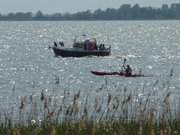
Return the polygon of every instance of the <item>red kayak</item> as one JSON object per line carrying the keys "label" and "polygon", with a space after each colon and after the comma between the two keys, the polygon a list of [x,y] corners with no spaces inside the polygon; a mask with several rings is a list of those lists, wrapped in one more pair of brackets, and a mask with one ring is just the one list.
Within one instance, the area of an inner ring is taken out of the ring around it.
{"label": "red kayak", "polygon": [[146,77],[144,75],[138,74],[127,75],[126,73],[120,72],[103,72],[95,71],[91,71],[92,74],[99,76],[112,75],[114,75],[126,77]]}

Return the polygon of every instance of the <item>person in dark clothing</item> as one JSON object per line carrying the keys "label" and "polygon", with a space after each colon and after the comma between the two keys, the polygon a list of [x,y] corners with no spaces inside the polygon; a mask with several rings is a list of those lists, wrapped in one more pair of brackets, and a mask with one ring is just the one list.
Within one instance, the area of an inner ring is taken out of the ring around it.
{"label": "person in dark clothing", "polygon": [[64,47],[64,42],[61,41],[59,42],[60,46]]}
{"label": "person in dark clothing", "polygon": [[132,74],[132,67],[131,69],[130,65],[127,65],[126,69],[125,70],[127,76],[131,76]]}
{"label": "person in dark clothing", "polygon": [[54,40],[54,46],[57,47],[57,44]]}

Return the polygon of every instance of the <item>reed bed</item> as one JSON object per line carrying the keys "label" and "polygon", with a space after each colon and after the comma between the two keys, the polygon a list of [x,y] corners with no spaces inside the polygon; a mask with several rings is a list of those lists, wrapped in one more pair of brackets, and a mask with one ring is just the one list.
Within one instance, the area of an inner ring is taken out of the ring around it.
{"label": "reed bed", "polygon": [[[8,105],[4,107],[1,103],[0,118],[0,135],[31,135],[29,134],[38,135],[58,135],[62,134],[69,135],[77,134],[101,135],[101,134],[108,135],[180,135],[180,99],[176,97],[171,90],[170,80],[160,81],[156,80],[151,84],[145,83],[139,84],[131,89],[124,85],[120,84],[114,84],[105,80],[106,81],[90,93],[86,93],[82,90],[72,91],[64,89],[62,95],[49,94],[43,89],[39,95],[19,96],[15,96],[15,86],[13,86],[13,91],[11,96],[0,99],[5,102],[7,101]],[[59,81],[56,81],[55,85],[59,86]],[[115,91],[113,93],[111,89]]]}

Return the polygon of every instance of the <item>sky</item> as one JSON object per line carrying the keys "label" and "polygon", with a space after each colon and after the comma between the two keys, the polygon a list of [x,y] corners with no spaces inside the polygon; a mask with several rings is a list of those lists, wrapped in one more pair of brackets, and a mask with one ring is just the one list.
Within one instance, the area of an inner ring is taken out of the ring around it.
{"label": "sky", "polygon": [[173,3],[180,3],[180,0],[0,0],[0,13],[4,13],[4,14],[12,12],[30,12],[28,11],[35,13],[39,10],[40,10],[44,13],[67,13],[65,12],[74,13],[80,11],[84,11],[90,9],[88,10],[94,11],[94,10],[99,8],[103,9],[110,8],[118,8],[123,4],[128,4],[126,3],[133,5],[137,3],[141,6],[148,6],[157,7],[161,7],[162,4],[167,4],[169,5]]}

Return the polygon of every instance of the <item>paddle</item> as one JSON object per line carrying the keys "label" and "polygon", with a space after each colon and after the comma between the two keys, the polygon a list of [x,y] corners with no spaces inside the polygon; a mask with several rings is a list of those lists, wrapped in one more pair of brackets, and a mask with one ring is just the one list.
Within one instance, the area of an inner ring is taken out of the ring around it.
{"label": "paddle", "polygon": [[121,72],[124,72],[125,68],[126,60],[126,58],[124,58],[123,64],[121,68]]}
{"label": "paddle", "polygon": [[123,66],[124,66],[126,62],[126,58],[124,58],[124,61]]}

